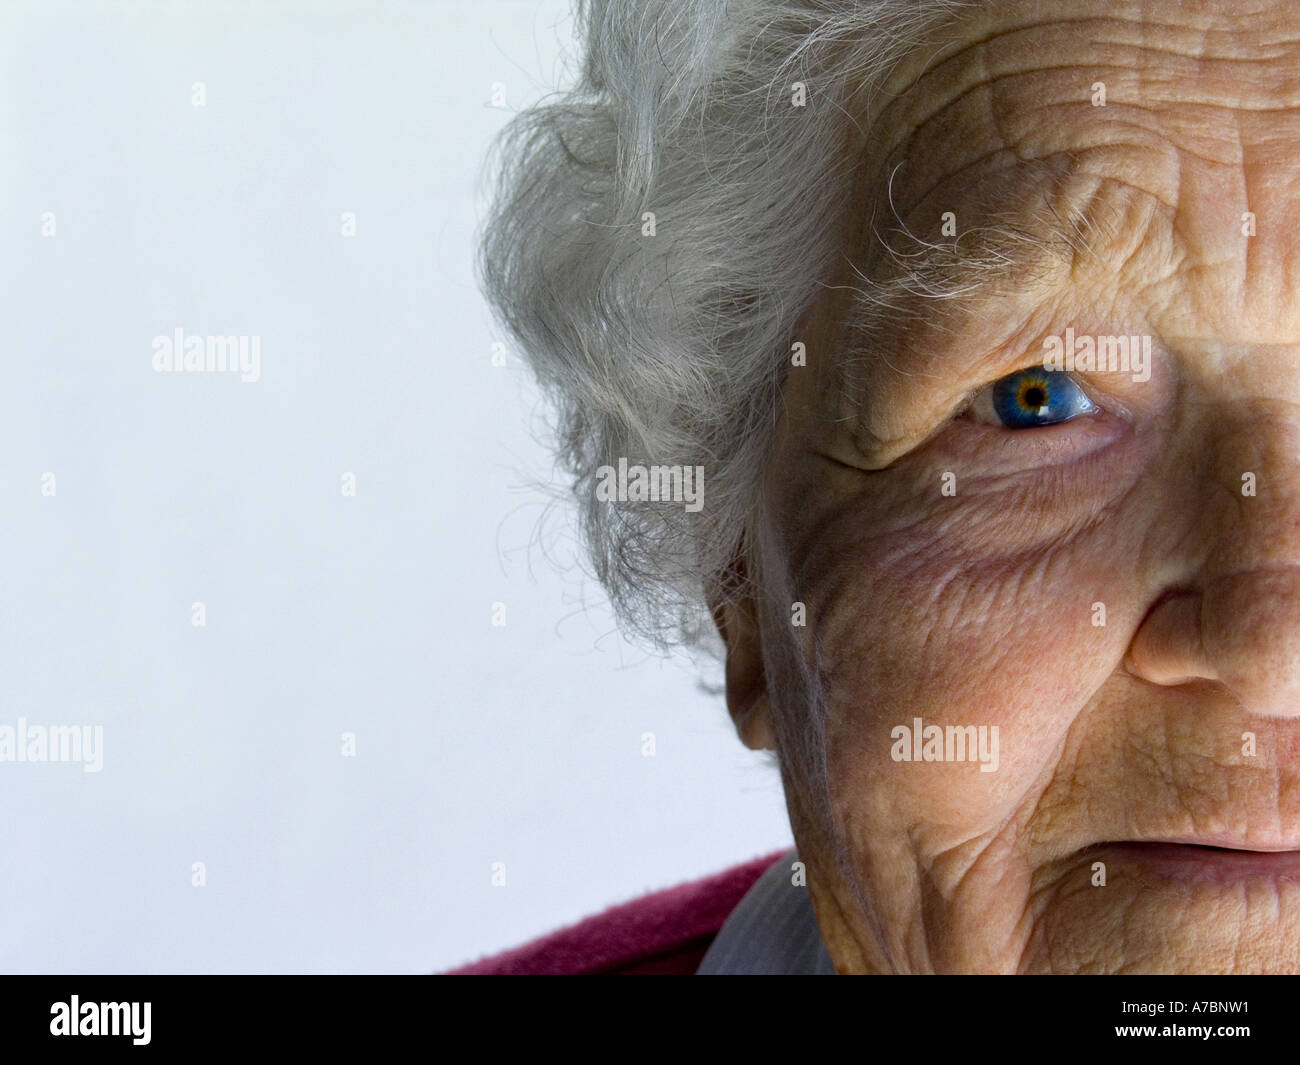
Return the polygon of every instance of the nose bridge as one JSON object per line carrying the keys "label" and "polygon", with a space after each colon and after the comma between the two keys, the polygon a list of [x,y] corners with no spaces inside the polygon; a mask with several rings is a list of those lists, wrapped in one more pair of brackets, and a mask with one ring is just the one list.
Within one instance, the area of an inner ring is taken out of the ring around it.
{"label": "nose bridge", "polygon": [[1217,484],[1227,486],[1229,498],[1220,497],[1220,506],[1207,509],[1211,542],[1201,582],[1200,637],[1204,655],[1214,674],[1249,710],[1270,715],[1300,715],[1300,408],[1290,403],[1263,403],[1222,421],[1214,439],[1214,473]]}
{"label": "nose bridge", "polygon": [[1211,438],[1212,480],[1203,487],[1207,499],[1216,501],[1205,510],[1208,537],[1207,582],[1239,573],[1300,565],[1300,405],[1262,401],[1221,420]]}

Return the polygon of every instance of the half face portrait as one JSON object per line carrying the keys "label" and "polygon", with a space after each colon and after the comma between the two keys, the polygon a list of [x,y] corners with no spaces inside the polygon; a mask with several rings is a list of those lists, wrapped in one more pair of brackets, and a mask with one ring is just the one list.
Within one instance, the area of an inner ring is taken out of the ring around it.
{"label": "half face portrait", "polygon": [[[583,54],[575,84],[512,117],[492,153],[496,191],[480,243],[479,283],[548,397],[556,429],[552,443],[589,559],[629,634],[655,650],[682,646],[717,657],[738,742],[768,754],[778,768],[795,849],[729,879],[709,881],[672,920],[717,914],[674,971],[912,974],[1293,973],[1300,967],[1300,10],[1285,0],[968,0],[590,0],[578,7]],[[575,935],[591,957],[616,934],[609,920]],[[476,971],[526,971],[533,950]]]}

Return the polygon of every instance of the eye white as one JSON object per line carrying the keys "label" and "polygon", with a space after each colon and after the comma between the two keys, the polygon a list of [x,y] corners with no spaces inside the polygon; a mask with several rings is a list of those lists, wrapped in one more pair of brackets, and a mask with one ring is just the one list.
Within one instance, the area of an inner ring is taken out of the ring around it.
{"label": "eye white", "polygon": [[971,418],[980,423],[998,426],[1004,425],[994,409],[992,399],[993,385],[987,385],[980,389],[971,401],[967,409]]}

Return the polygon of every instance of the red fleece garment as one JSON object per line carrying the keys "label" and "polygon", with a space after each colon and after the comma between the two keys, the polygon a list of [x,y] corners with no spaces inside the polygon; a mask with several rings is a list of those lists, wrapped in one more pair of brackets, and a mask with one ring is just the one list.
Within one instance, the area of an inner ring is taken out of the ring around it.
{"label": "red fleece garment", "polygon": [[588,975],[693,974],[725,920],[756,881],[785,851],[781,850],[701,879],[649,894],[611,908],[521,946],[452,970],[448,975],[519,975],[542,974]]}

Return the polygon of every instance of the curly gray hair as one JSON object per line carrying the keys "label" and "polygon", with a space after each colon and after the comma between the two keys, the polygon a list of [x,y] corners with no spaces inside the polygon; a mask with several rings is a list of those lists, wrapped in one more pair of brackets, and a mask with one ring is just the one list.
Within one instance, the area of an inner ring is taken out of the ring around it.
{"label": "curly gray hair", "polygon": [[[748,535],[797,324],[835,261],[850,188],[845,147],[857,126],[851,101],[879,86],[895,60],[966,0],[576,0],[575,21],[585,35],[585,66],[576,87],[512,118],[494,148],[498,184],[480,247],[479,281],[499,319],[519,344],[558,411],[558,452],[573,478],[583,536],[624,627],[661,645],[708,632],[706,604],[739,591],[723,578]],[[698,514],[669,503],[603,501],[595,490],[598,471],[620,460],[647,466],[702,466],[708,471],[708,503]]]}

